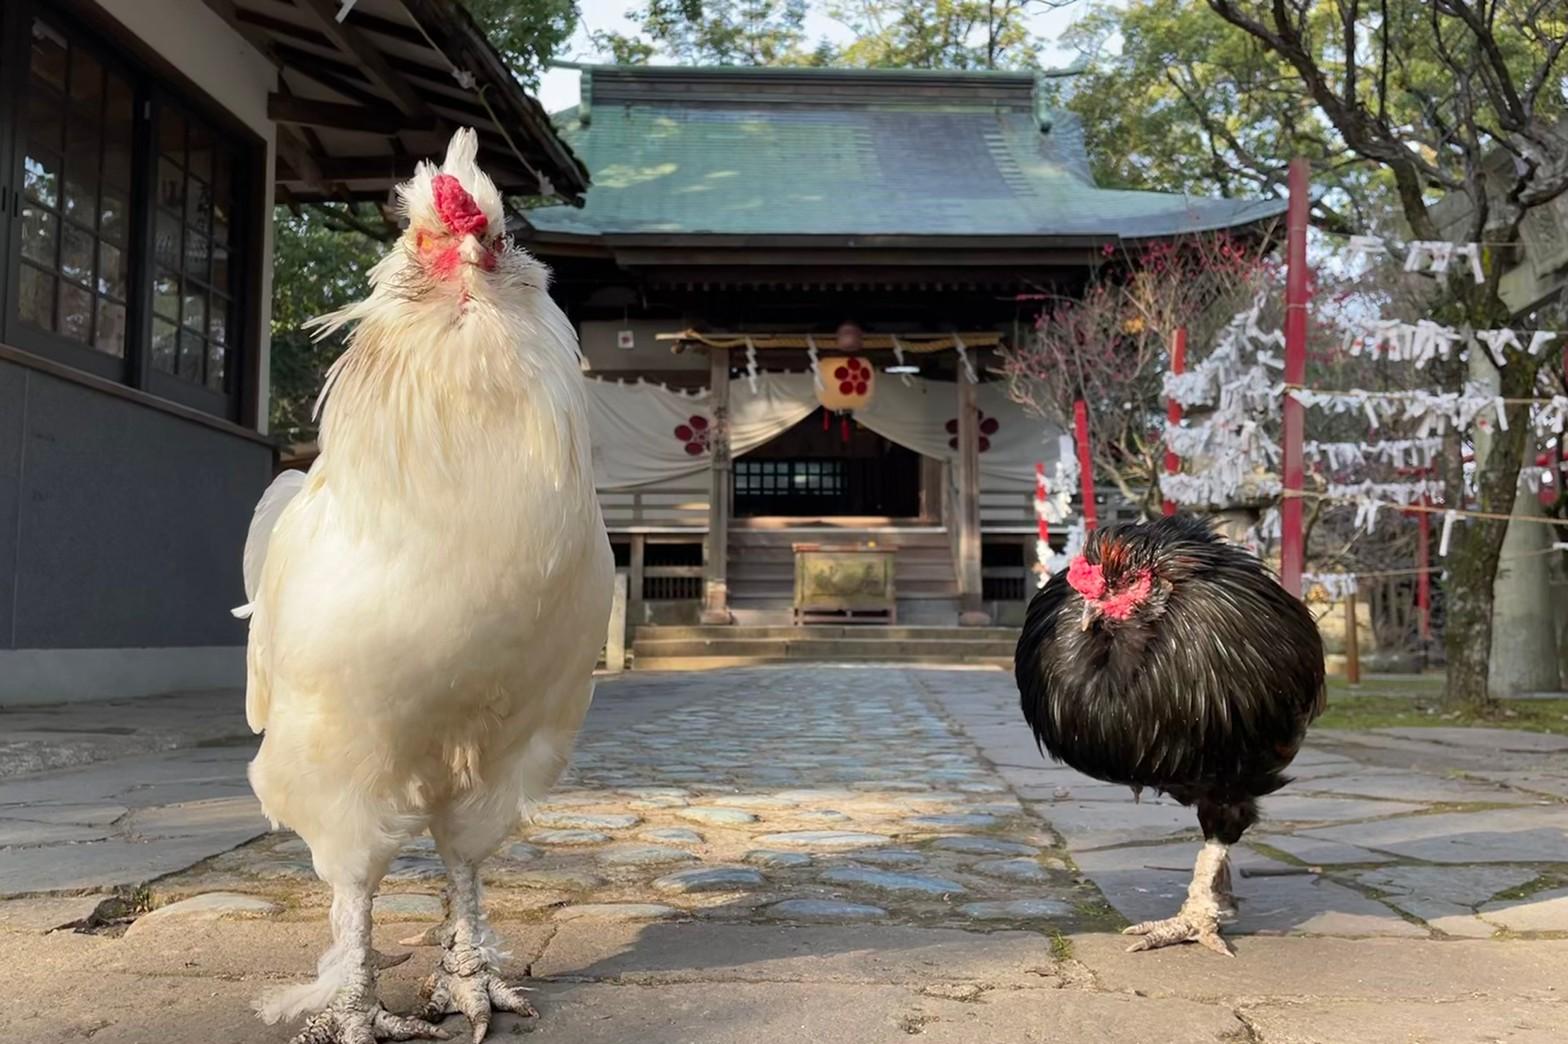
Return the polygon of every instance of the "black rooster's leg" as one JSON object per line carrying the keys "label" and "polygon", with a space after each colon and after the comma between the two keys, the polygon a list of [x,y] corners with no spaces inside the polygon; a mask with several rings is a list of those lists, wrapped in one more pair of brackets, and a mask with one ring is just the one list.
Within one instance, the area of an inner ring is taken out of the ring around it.
{"label": "black rooster's leg", "polygon": [[1220,920],[1225,921],[1233,919],[1237,913],[1236,901],[1233,888],[1231,863],[1227,853],[1222,861],[1214,882],[1214,894],[1218,903]]}
{"label": "black rooster's leg", "polygon": [[473,1044],[480,1044],[488,1033],[493,1011],[508,1011],[527,1017],[538,1016],[522,989],[505,982],[496,971],[502,956],[497,950],[497,941],[481,914],[477,865],[470,862],[448,862],[448,920],[443,932],[444,952],[439,966],[420,989],[423,1006],[418,1016],[433,1022],[452,1012],[460,1012],[470,1020]]}
{"label": "black rooster's leg", "polygon": [[1188,896],[1176,916],[1165,920],[1144,922],[1125,929],[1123,933],[1142,937],[1127,948],[1130,953],[1181,943],[1196,942],[1220,954],[1234,956],[1233,952],[1220,933],[1220,922],[1227,905],[1227,898],[1219,890],[1223,879],[1228,880],[1228,861],[1227,846],[1215,840],[1208,840],[1200,851],[1188,891]]}

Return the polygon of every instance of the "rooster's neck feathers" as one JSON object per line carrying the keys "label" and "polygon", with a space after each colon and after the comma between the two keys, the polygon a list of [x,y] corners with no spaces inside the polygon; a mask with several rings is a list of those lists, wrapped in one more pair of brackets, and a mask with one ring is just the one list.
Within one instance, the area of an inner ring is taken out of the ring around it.
{"label": "rooster's neck feathers", "polygon": [[356,484],[376,487],[372,500],[473,482],[475,467],[518,466],[553,488],[577,490],[591,470],[585,403],[574,330],[546,291],[548,271],[521,248],[495,243],[492,262],[444,278],[422,262],[414,245],[419,230],[445,230],[456,236],[480,236],[503,227],[499,193],[474,163],[475,140],[471,131],[458,131],[440,170],[425,162],[398,192],[410,230],[370,272],[370,296],[313,322],[318,338],[348,327],[348,347],[329,370],[317,407],[321,417],[321,468]]}

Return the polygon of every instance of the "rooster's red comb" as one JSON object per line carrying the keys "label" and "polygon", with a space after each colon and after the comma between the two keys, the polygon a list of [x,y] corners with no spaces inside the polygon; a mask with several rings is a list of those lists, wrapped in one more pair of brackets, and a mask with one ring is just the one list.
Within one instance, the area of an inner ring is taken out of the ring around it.
{"label": "rooster's red comb", "polygon": [[435,207],[442,220],[451,232],[460,237],[470,234],[482,235],[487,228],[488,219],[471,195],[455,176],[443,173],[435,176],[432,180]]}
{"label": "rooster's red comb", "polygon": [[1104,594],[1106,587],[1101,565],[1089,563],[1081,553],[1074,557],[1069,565],[1068,576],[1069,585],[1086,599],[1098,599]]}

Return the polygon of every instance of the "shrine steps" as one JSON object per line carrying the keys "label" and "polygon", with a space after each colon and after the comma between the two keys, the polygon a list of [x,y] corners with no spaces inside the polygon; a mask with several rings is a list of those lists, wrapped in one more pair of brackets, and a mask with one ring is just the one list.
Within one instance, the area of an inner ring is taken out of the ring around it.
{"label": "shrine steps", "polygon": [[773,626],[724,625],[718,626],[644,626],[636,629],[632,649],[635,670],[687,670],[785,663],[963,664],[1011,668],[1019,631],[1011,628],[989,627],[980,628],[858,625]]}

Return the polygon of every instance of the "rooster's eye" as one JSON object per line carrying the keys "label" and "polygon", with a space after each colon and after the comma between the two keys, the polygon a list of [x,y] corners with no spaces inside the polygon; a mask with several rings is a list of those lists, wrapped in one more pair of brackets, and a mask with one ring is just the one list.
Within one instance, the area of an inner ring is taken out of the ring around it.
{"label": "rooster's eye", "polygon": [[420,254],[429,254],[438,249],[440,239],[424,230],[419,230],[416,234],[415,246]]}

